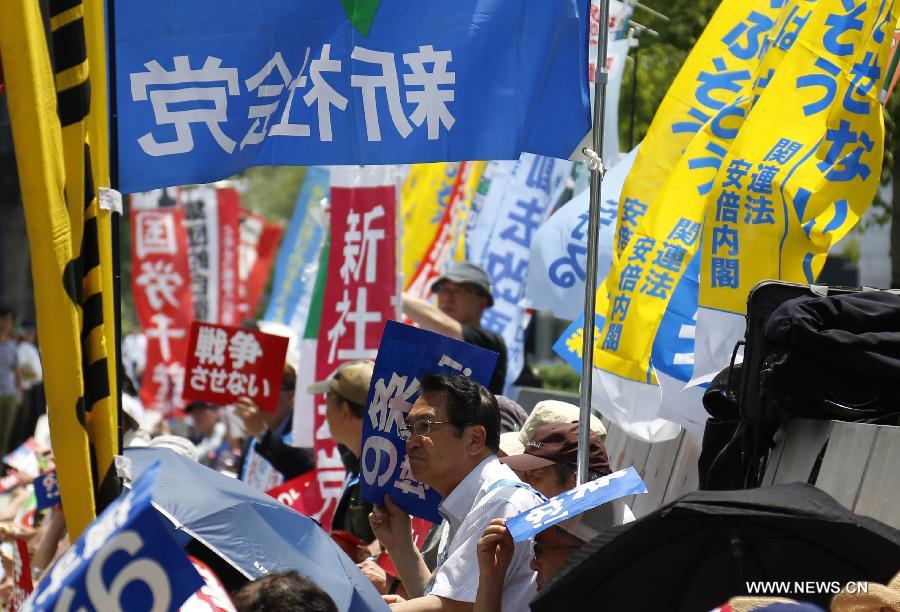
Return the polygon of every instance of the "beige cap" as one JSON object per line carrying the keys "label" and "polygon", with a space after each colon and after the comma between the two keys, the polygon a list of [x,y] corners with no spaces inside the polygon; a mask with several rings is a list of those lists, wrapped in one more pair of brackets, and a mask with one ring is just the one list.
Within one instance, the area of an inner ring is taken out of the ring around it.
{"label": "beige cap", "polygon": [[[517,455],[523,453],[526,445],[530,442],[536,430],[545,425],[558,422],[569,423],[580,420],[580,408],[575,405],[557,400],[545,400],[537,403],[523,425],[520,431],[501,434],[499,446],[502,451],[508,455]],[[602,423],[596,416],[592,415],[590,421],[591,431],[601,437],[606,436],[606,430]]]}
{"label": "beige cap", "polygon": [[355,404],[364,406],[367,402],[374,366],[374,362],[370,360],[358,361],[344,363],[327,379],[315,382],[307,387],[307,392],[311,394],[319,394],[333,391],[345,399]]}

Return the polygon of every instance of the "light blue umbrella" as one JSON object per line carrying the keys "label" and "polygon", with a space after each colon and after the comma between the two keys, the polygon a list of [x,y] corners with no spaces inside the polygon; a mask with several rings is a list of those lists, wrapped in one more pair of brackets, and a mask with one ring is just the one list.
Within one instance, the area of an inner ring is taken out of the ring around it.
{"label": "light blue umbrella", "polygon": [[379,611],[387,609],[379,594],[345,553],[339,548],[316,522],[240,481],[221,474],[168,449],[158,448],[127,448],[124,454],[130,461],[134,480],[158,458],[160,467],[152,493],[153,505],[178,531],[190,535],[251,580],[273,573],[296,570],[317,584],[333,598],[340,611]]}

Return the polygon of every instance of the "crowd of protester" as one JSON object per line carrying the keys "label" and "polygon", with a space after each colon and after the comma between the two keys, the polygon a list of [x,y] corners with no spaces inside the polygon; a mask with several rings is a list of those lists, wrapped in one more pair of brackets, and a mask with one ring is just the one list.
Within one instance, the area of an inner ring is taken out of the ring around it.
{"label": "crowd of protester", "polygon": [[[315,469],[313,449],[293,446],[291,436],[296,393],[324,396],[326,420],[333,440],[338,444],[347,475],[331,529],[342,538],[343,547],[387,603],[395,610],[524,610],[581,547],[605,529],[635,520],[630,508],[619,499],[571,517],[517,543],[507,527],[507,520],[576,487],[580,411],[576,405],[554,400],[541,401],[528,413],[512,399],[498,394],[496,380],[487,388],[462,375],[430,374],[420,380],[420,393],[400,429],[414,478],[440,494],[440,522],[433,525],[420,544],[414,540],[411,517],[387,497],[377,505],[362,500],[359,473],[366,403],[375,365],[371,360],[345,363],[326,379],[297,390],[297,363],[287,360],[277,410],[265,413],[248,397],[226,406],[193,401],[168,416],[142,407],[135,391],[140,379],[140,361],[128,362],[128,350],[124,350],[127,364],[122,396],[124,445],[167,448],[263,490],[270,481],[251,464],[251,457],[261,456],[281,480],[289,480]],[[54,467],[41,384],[42,376],[34,329],[16,328],[10,310],[0,307],[0,457],[26,443],[32,463],[6,465],[0,493],[0,602],[6,601],[13,588],[10,543],[14,537],[26,540],[35,585],[70,545],[60,505],[36,513],[31,482]],[[505,369],[505,349],[476,323],[492,299],[486,273],[469,264],[454,269],[434,285],[437,306],[406,296],[403,309],[417,324],[456,338],[498,349]],[[298,572],[276,573],[236,587],[222,610],[338,610],[330,595]],[[592,481],[611,474],[603,423],[591,415],[587,480]],[[393,571],[377,560],[388,554]],[[124,347],[141,343],[127,338]]]}

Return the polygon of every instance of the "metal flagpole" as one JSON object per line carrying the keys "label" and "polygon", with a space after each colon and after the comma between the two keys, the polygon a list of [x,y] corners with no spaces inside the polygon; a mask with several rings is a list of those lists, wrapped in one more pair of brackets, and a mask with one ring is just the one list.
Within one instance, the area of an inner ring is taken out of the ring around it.
{"label": "metal flagpole", "polygon": [[601,0],[599,21],[600,27],[599,40],[595,70],[593,117],[593,151],[583,151],[591,160],[591,171],[584,314],[584,326],[580,396],[580,421],[577,472],[577,481],[579,485],[587,482],[592,388],[593,341],[595,330],[594,316],[596,287],[600,203],[602,182],[605,171],[601,159],[604,141],[604,123],[606,100],[606,87],[608,79],[607,64],[609,29],[609,0]]}

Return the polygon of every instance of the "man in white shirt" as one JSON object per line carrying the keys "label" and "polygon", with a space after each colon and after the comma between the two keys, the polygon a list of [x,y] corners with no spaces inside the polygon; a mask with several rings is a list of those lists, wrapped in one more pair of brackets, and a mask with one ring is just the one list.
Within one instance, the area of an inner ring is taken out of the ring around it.
{"label": "man in white shirt", "polygon": [[[397,610],[472,610],[478,587],[477,542],[492,518],[514,516],[540,503],[543,499],[497,459],[500,419],[496,398],[480,385],[462,376],[428,375],[421,383],[422,393],[407,416],[407,424],[400,432],[407,440],[407,451],[413,476],[444,496],[439,509],[446,525],[438,551],[438,562],[434,573],[429,571],[412,541],[408,516],[386,497],[384,506],[377,506],[371,517],[372,527],[382,546],[389,551],[407,592],[413,598],[393,606]],[[515,545],[503,585],[503,610],[525,610],[536,592],[535,573],[529,568],[532,544],[529,540]]]}

